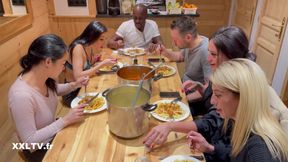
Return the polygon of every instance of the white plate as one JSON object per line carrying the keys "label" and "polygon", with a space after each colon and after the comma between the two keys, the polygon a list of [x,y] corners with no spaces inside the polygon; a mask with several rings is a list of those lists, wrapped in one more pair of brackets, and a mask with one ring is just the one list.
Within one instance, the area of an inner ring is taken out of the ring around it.
{"label": "white plate", "polygon": [[[166,67],[170,68],[172,71],[171,73],[167,75],[163,75],[163,77],[168,77],[174,75],[176,73],[176,69],[174,67],[167,65],[162,65],[160,68],[165,66]],[[156,69],[156,71],[157,71],[157,70]]]}
{"label": "white plate", "polygon": [[[180,105],[180,109],[181,107],[183,111],[184,109],[184,114],[180,117],[176,119],[175,117],[174,121],[181,121],[189,117],[190,113],[190,110],[188,106],[182,102],[180,101],[178,101],[177,104]],[[160,116],[156,113],[154,112],[157,108],[155,110],[151,112],[152,116],[157,119],[161,121],[172,121],[172,119],[168,117],[167,118],[165,117]],[[156,102],[153,104],[167,103],[171,103],[172,100],[160,100]]]}
{"label": "white plate", "polygon": [[[89,93],[78,96],[72,100],[71,104],[71,108],[76,108],[74,107],[78,106],[79,101],[85,97],[86,95],[90,96],[94,96],[98,93],[96,92],[94,93]],[[84,110],[84,113],[94,113],[105,110],[107,107],[107,103],[106,98],[102,96],[102,93],[100,93],[98,97],[96,98],[101,97],[103,98],[105,103],[104,104],[103,106],[97,109],[93,110]]]}
{"label": "white plate", "polygon": [[[137,56],[145,54],[145,49],[143,48],[136,47],[132,48],[126,48],[122,51],[124,51],[123,54],[129,56]],[[142,50],[143,52],[132,54],[127,51],[135,49]]]}
{"label": "white plate", "polygon": [[190,160],[194,162],[201,162],[199,160],[190,156],[184,155],[172,155],[160,161],[163,162],[173,162],[177,160],[181,160],[179,161],[184,160]]}
{"label": "white plate", "polygon": [[[112,72],[114,70],[110,69],[111,70],[106,69],[103,67],[99,69],[99,71],[104,72]],[[117,62],[117,66],[118,64],[119,68],[122,68],[123,67],[123,63],[121,62]]]}

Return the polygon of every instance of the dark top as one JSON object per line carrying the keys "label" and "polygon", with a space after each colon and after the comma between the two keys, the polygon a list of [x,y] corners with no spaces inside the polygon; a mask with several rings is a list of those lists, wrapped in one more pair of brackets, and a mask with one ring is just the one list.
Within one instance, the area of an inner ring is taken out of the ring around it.
{"label": "dark top", "polygon": [[[84,47],[83,46],[84,53],[85,51],[86,59],[86,60],[83,70],[87,70],[91,68],[92,65],[91,64],[88,58],[88,55]],[[73,68],[72,64],[67,61],[65,63],[65,67],[71,69],[69,70],[73,70]],[[71,59],[72,61],[72,58]]]}
{"label": "dark top", "polygon": [[244,147],[238,155],[234,158],[232,156],[231,161],[232,162],[278,162],[281,160],[277,159],[273,159],[273,158],[265,142],[259,135],[251,134],[247,142]]}
{"label": "dark top", "polygon": [[226,132],[223,131],[223,129],[224,119],[220,117],[220,116],[216,111],[216,109],[212,107],[213,108],[210,108],[208,113],[204,115],[201,119],[195,120],[195,123],[198,129],[198,132],[202,134],[203,136],[207,141],[209,143],[213,145],[215,149],[213,153],[204,153],[205,158],[207,162],[209,162],[230,161],[231,145],[231,136],[233,123],[232,120],[229,120]]}
{"label": "dark top", "polygon": [[[205,90],[203,94],[202,100],[194,102],[190,101],[189,100],[189,105],[192,116],[204,115],[208,113],[210,108],[213,106],[210,101],[213,93],[212,88],[212,84],[211,82],[207,83],[209,84],[207,88]],[[186,92],[186,94],[192,93],[196,90],[194,90]]]}

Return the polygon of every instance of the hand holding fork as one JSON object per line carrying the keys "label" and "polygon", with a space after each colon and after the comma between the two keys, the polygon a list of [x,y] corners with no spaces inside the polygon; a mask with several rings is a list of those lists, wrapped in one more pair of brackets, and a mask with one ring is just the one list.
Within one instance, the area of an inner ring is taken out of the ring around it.
{"label": "hand holding fork", "polygon": [[[171,101],[169,106],[168,109],[169,110],[171,111],[168,111],[169,118],[172,120],[173,123],[175,120],[173,110],[170,109],[173,109],[173,104],[174,106],[177,102],[182,100],[182,97],[181,96]],[[178,138],[178,136],[176,132],[175,133],[175,138]]]}

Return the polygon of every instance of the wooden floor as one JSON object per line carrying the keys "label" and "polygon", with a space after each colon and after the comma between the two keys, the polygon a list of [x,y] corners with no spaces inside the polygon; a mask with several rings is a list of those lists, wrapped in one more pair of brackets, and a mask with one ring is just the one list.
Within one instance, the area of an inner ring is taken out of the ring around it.
{"label": "wooden floor", "polygon": [[[1,146],[3,146],[3,148],[0,148],[0,162],[25,162],[20,156],[18,153],[18,150],[12,150],[13,145],[12,143],[18,141],[16,133],[13,133],[11,137],[11,135],[8,135],[10,136],[5,138],[9,140],[2,140],[6,137],[0,139]],[[59,103],[57,108],[56,115],[57,117],[64,116],[69,110],[70,109],[61,104],[61,98],[59,98]],[[10,131],[14,131],[14,132],[16,131],[12,130]],[[9,127],[11,127],[10,125]]]}

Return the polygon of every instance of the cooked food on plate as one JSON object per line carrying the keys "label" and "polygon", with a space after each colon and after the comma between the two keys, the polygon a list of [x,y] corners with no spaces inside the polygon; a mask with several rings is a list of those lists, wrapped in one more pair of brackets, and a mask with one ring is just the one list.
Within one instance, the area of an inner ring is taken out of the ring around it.
{"label": "cooked food on plate", "polygon": [[112,67],[115,65],[108,65],[110,66],[105,66],[99,69],[101,71],[112,71]]}
{"label": "cooked food on plate", "polygon": [[[84,110],[94,110],[102,107],[105,103],[104,98],[102,97],[98,97],[96,98],[92,101],[90,102],[88,106],[84,107]],[[78,104],[82,104],[85,103],[90,100],[93,96],[86,96],[78,102]]]}
{"label": "cooked food on plate", "polygon": [[173,74],[174,73],[174,69],[170,68],[172,67],[166,66],[163,66],[159,67],[156,71],[156,73],[161,74],[164,76],[168,76]]}
{"label": "cooked food on plate", "polygon": [[172,162],[196,162],[193,160],[175,160]]}
{"label": "cooked food on plate", "polygon": [[177,119],[181,117],[184,113],[184,111],[180,106],[179,104],[175,103],[176,104],[166,103],[158,103],[158,106],[154,112],[159,116],[165,118],[172,118]]}
{"label": "cooked food on plate", "polygon": [[136,54],[135,55],[144,53],[145,52],[144,49],[138,48],[130,48],[132,49],[128,49],[127,52],[128,54],[132,55]]}

